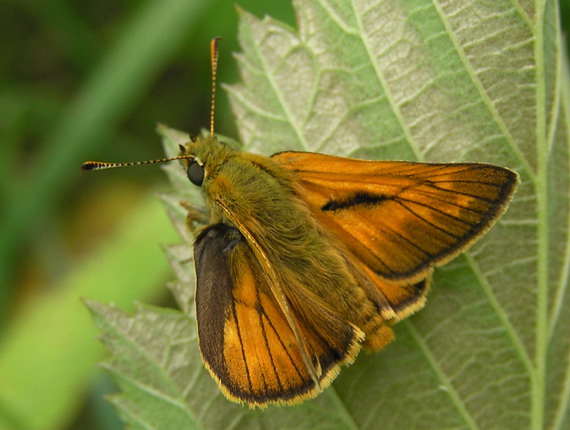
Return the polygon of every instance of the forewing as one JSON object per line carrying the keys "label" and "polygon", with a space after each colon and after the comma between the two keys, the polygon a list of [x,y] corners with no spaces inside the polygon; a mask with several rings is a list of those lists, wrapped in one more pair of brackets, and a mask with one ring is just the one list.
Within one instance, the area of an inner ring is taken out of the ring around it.
{"label": "forewing", "polygon": [[[227,397],[234,401],[245,402],[253,406],[264,406],[269,403],[295,403],[318,394],[336,375],[341,364],[352,361],[356,352],[354,347],[362,336],[347,323],[341,325],[334,342],[318,334],[323,328],[312,327],[297,309],[291,308],[313,365],[319,370],[319,386],[315,383],[305,365],[295,336],[252,252],[238,229],[222,224],[207,227],[197,238],[194,249],[197,280],[196,299],[196,310],[199,344],[204,363]],[[323,329],[335,332],[329,326]]]}
{"label": "forewing", "polygon": [[310,207],[315,217],[330,231],[337,235],[354,256],[364,263],[379,276],[388,280],[404,280],[417,283],[429,275],[432,265],[442,265],[463,251],[492,226],[495,221],[504,211],[516,188],[519,176],[510,170],[497,166],[475,163],[433,164],[391,161],[370,161],[342,158],[319,154],[295,152],[276,153],[272,158],[296,173],[299,180],[298,192]]}

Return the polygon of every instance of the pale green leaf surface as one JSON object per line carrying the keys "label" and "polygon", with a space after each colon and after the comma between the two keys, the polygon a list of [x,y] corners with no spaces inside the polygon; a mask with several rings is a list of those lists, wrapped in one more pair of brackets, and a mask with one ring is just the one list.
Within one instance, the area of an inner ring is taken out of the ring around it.
{"label": "pale green leaf surface", "polygon": [[[115,309],[93,306],[107,344],[114,354],[108,365],[125,392],[113,400],[133,428],[174,428],[163,417],[190,428],[310,428],[408,429],[563,429],[569,426],[570,373],[569,264],[569,143],[570,95],[566,62],[561,57],[557,2],[386,0],[296,0],[299,32],[269,18],[261,20],[242,12],[240,34],[243,52],[236,56],[243,81],[228,88],[245,149],[266,154],[288,149],[316,151],[377,159],[413,159],[429,161],[482,161],[510,167],[520,173],[522,182],[507,214],[470,252],[437,271],[426,309],[396,326],[396,342],[376,354],[362,354],[323,395],[298,407],[252,411],[225,401],[198,359],[193,318],[193,280],[190,244],[166,250],[179,280],[171,287],[185,314],[143,307],[132,318]],[[164,199],[169,214],[183,237],[189,238],[177,200],[196,198],[179,167],[171,165],[167,171],[177,191]],[[163,128],[167,152],[173,153],[185,135]]]}

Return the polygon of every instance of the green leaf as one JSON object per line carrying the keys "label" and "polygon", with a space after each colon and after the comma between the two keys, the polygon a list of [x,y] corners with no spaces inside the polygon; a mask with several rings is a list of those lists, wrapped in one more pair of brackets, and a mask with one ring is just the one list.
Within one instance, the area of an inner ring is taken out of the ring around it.
{"label": "green leaf", "polygon": [[[570,427],[570,322],[568,285],[570,272],[570,171],[570,85],[566,59],[562,58],[556,1],[412,0],[297,0],[298,32],[269,18],[260,20],[242,11],[239,37],[244,51],[236,56],[243,81],[228,88],[245,149],[268,154],[288,148],[378,159],[413,159],[429,161],[482,161],[510,167],[521,173],[521,186],[506,215],[469,252],[436,272],[433,289],[425,309],[395,327],[397,340],[379,353],[359,356],[322,395],[299,406],[253,411],[225,400],[201,364],[197,349],[193,311],[193,274],[190,243],[167,249],[170,261],[179,279],[171,288],[184,313],[143,307],[131,318],[113,307],[91,305],[112,355],[107,365],[125,392],[112,399],[131,428],[265,428],[434,429],[562,429]],[[196,200],[181,171],[173,165],[166,168],[177,191],[164,199],[168,212],[184,238],[190,239],[184,225],[184,214],[176,204],[181,199]],[[167,152],[172,154],[185,135],[163,128]]]}

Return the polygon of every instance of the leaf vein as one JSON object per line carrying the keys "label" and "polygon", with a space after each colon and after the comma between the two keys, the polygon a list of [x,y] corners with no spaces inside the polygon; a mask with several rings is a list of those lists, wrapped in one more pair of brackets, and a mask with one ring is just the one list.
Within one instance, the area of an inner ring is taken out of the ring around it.
{"label": "leaf vein", "polygon": [[519,353],[523,363],[529,374],[534,373],[534,367],[521,339],[509,319],[506,313],[499,303],[488,282],[486,277],[482,272],[478,264],[470,252],[465,252],[465,256],[470,267],[477,278],[481,287],[488,298],[490,304],[494,309],[499,318],[505,327],[506,331],[511,339],[515,348]]}
{"label": "leaf vein", "polygon": [[387,101],[391,107],[405,137],[417,160],[422,160],[421,153],[410,130],[405,120],[399,105],[398,105],[390,91],[389,87],[377,62],[374,57],[373,53],[361,20],[361,16],[354,3],[355,0],[351,0],[352,7],[359,27],[359,34],[361,38],[363,46],[370,62],[373,67],[380,86],[384,91]]}
{"label": "leaf vein", "polygon": [[464,420],[467,426],[472,429],[476,430],[479,428],[474,419],[467,409],[465,403],[461,398],[459,394],[456,390],[453,384],[440,366],[437,360],[434,356],[430,348],[415,327],[411,320],[405,320],[402,324],[409,330],[417,344],[443,386],[444,387],[456,409]]}
{"label": "leaf vein", "polygon": [[477,74],[473,69],[472,65],[466,57],[463,48],[459,43],[451,26],[445,14],[438,3],[434,2],[435,9],[440,17],[442,23],[446,29],[450,40],[455,48],[457,54],[461,61],[473,84],[479,93],[482,100],[495,121],[495,122],[503,134],[506,140],[523,167],[528,174],[532,182],[536,184],[536,175],[523,153],[521,148],[516,142],[509,129],[489,96]]}

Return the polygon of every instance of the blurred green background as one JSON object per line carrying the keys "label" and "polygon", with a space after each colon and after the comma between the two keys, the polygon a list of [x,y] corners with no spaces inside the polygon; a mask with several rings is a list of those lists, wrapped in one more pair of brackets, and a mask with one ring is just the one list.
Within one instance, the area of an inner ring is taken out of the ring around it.
{"label": "blurred green background", "polygon": [[[163,305],[171,300],[165,285],[172,276],[159,245],[178,242],[155,192],[169,190],[165,177],[157,166],[80,174],[79,167],[84,160],[127,161],[160,158],[163,150],[154,126],[159,122],[193,133],[208,125],[210,88],[209,40],[215,36],[222,36],[218,81],[231,83],[239,79],[231,53],[239,50],[236,38],[237,14],[234,0],[134,0],[119,2],[107,0],[46,1],[4,0],[0,22],[0,429],[107,429],[122,428],[110,406],[103,399],[103,395],[114,391],[112,383],[96,363],[105,357],[81,297],[114,303],[129,310],[135,300]],[[270,15],[294,26],[294,13],[289,1],[240,0],[238,5],[259,16]],[[228,136],[238,137],[223,90],[219,92],[216,116],[216,131]],[[569,1],[561,1],[563,25],[567,28],[570,17]]]}
{"label": "blurred green background", "polygon": [[[3,0],[0,18],[0,420],[0,429],[104,429],[123,428],[102,395],[115,391],[112,383],[96,363],[105,357],[97,338],[97,333],[81,298],[112,302],[131,310],[135,300],[163,305],[171,300],[165,284],[173,278],[160,245],[180,242],[155,194],[168,190],[166,178],[158,166],[81,174],[79,168],[84,160],[131,161],[163,157],[161,140],[154,130],[158,121],[193,134],[208,126],[210,89],[209,39],[221,35],[219,82],[231,83],[239,80],[232,52],[239,51],[236,36],[238,14],[235,0],[85,0],[65,1]],[[267,14],[294,25],[293,9],[289,1],[239,0],[240,7],[260,16]],[[219,92],[215,129],[226,136],[238,137],[223,90]]]}

